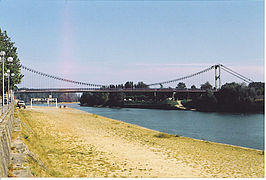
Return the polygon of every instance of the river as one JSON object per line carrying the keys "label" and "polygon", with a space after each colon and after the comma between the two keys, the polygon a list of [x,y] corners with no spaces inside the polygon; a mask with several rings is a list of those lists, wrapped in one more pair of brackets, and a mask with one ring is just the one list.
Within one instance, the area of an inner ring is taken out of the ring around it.
{"label": "river", "polygon": [[171,134],[176,134],[182,136],[198,139],[234,145],[256,149],[264,150],[264,114],[243,114],[221,113],[207,112],[209,113],[192,111],[172,110],[139,109],[135,108],[103,108],[78,106],[78,104],[67,104],[67,106],[95,114],[137,125],[151,129]]}

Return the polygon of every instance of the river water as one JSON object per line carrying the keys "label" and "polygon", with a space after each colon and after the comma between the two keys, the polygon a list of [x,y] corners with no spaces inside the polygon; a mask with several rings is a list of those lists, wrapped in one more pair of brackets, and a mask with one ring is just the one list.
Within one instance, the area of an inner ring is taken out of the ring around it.
{"label": "river water", "polygon": [[172,134],[176,134],[187,137],[234,145],[256,149],[264,150],[264,114],[249,114],[215,113],[213,112],[209,113],[192,111],[170,110],[141,109],[133,108],[103,108],[78,106],[78,104],[67,104],[67,106],[95,114],[130,123],[145,127],[151,129]]}

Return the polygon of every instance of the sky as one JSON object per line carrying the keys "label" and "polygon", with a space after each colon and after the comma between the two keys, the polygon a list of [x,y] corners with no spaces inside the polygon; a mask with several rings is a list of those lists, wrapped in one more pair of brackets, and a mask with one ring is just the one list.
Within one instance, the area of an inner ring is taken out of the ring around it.
{"label": "sky", "polygon": [[[84,82],[102,84],[111,84],[124,83],[128,81],[151,83],[174,79],[199,71],[215,64],[222,64],[256,81],[264,81],[264,1],[260,0],[241,0],[214,1],[208,0],[202,1],[198,0],[190,1],[137,1],[133,0],[121,1],[111,1],[61,0],[0,0],[0,28],[7,31],[18,50],[18,54],[22,64],[26,66],[46,73]],[[208,74],[188,83],[199,85],[207,79],[214,84],[214,70]],[[238,80],[222,71],[222,82]]]}

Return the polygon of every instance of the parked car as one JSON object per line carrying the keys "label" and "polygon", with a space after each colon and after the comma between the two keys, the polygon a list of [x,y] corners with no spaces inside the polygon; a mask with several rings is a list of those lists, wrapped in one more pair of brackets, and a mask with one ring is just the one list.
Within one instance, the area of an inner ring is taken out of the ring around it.
{"label": "parked car", "polygon": [[19,100],[17,104],[17,107],[22,108],[22,106],[25,110],[26,107],[25,102],[21,100]]}

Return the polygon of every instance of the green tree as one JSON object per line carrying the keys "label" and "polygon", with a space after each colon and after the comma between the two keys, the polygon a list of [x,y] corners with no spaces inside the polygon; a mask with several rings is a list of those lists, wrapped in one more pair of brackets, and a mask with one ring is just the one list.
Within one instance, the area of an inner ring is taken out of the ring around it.
{"label": "green tree", "polygon": [[186,87],[185,83],[181,82],[179,82],[177,86],[177,89],[185,89]]}
{"label": "green tree", "polygon": [[109,97],[109,93],[103,93],[93,92],[95,93],[90,92],[88,93],[83,93],[80,99],[81,104],[84,105],[93,106],[98,105],[96,106],[101,105],[106,105],[107,102]]}
{"label": "green tree", "polygon": [[[17,54],[17,49],[14,45],[15,43],[11,41],[11,40],[8,36],[6,31],[2,31],[0,27],[0,51],[5,51],[5,68],[4,70],[6,73],[8,68],[10,71],[10,73],[14,73],[14,77],[10,78],[10,88],[15,89],[13,88],[17,88],[16,85],[16,84],[20,84],[21,80],[23,77],[23,76],[20,72],[21,66],[20,61]],[[9,63],[6,61],[8,57],[12,57],[13,58],[13,62],[11,63]],[[2,66],[1,64],[0,73],[0,77],[2,77]],[[4,87],[7,87],[7,78],[5,81],[6,86]],[[1,87],[2,85],[2,81],[0,81]]]}
{"label": "green tree", "polygon": [[135,86],[137,88],[148,88],[148,85],[141,81],[142,82],[138,82]]}
{"label": "green tree", "polygon": [[112,84],[108,86],[110,87],[108,88],[116,88],[116,86]]}
{"label": "green tree", "polygon": [[88,93],[84,92],[86,93],[83,93],[80,99],[81,106],[82,105],[87,105],[87,97]]}
{"label": "green tree", "polygon": [[202,84],[201,85],[201,89],[204,90],[208,90],[212,89],[212,85],[207,81],[206,83]]}
{"label": "green tree", "polygon": [[254,103],[254,98],[255,100],[256,93],[254,89],[250,88],[243,84],[239,84],[234,82],[232,83],[227,83],[221,87],[221,89],[217,95],[217,97],[219,104],[219,109],[223,111],[233,111],[246,112],[250,111]]}
{"label": "green tree", "polygon": [[115,107],[121,107],[124,103],[125,94],[124,93],[116,92],[112,92],[114,93],[109,93],[109,98],[107,104],[108,105],[112,107],[112,106]]}
{"label": "green tree", "polygon": [[133,88],[134,86],[133,82],[129,81],[128,80],[125,84],[125,88]]}
{"label": "green tree", "polygon": [[217,104],[217,100],[212,91],[211,92],[209,88],[208,90],[207,88],[206,93],[201,94],[197,100],[197,107],[199,110],[206,111],[215,111],[216,109]]}
{"label": "green tree", "polygon": [[196,87],[197,86],[193,85],[192,84],[191,89],[196,89]]}
{"label": "green tree", "polygon": [[265,83],[261,82],[253,82],[249,84],[248,87],[254,89],[256,92],[257,96],[265,95],[264,94],[264,89]]}

